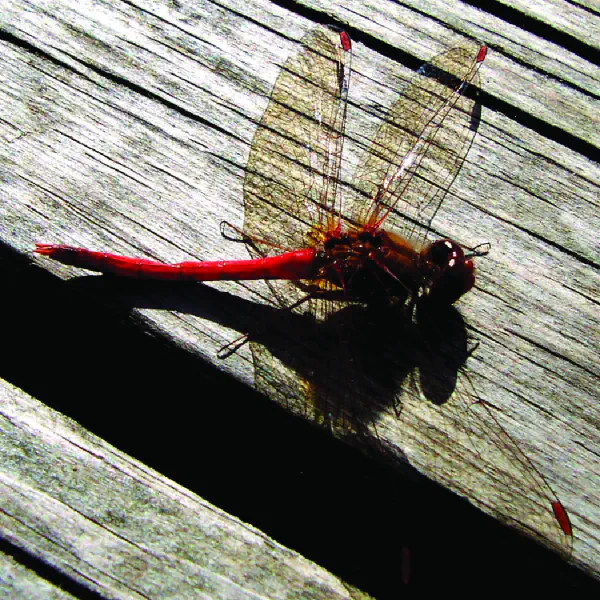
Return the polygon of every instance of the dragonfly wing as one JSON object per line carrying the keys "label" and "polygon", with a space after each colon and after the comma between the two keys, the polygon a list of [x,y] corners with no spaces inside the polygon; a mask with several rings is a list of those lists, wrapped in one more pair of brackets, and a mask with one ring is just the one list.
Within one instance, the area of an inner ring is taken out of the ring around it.
{"label": "dragonfly wing", "polygon": [[469,84],[477,84],[478,69],[485,56],[486,48],[475,41],[439,54],[416,73],[398,100],[393,104],[356,171],[353,186],[363,198],[354,204],[353,220],[367,227],[377,228],[385,221],[387,226],[408,238],[418,239],[427,235],[428,228],[450,186],[457,175],[469,149],[476,131],[476,103],[471,94],[465,94]]}
{"label": "dragonfly wing", "polygon": [[467,338],[457,346],[458,336],[448,334],[453,322],[462,321],[457,312],[451,319],[432,315],[421,315],[421,330],[424,336],[424,350],[419,358],[418,376],[413,378],[416,400],[406,403],[407,413],[418,415],[419,421],[428,425],[419,429],[424,438],[418,446],[427,456],[423,461],[425,471],[448,487],[457,491],[500,520],[512,522],[520,529],[567,555],[571,554],[573,539],[568,516],[549,483],[519,443],[510,435],[501,422],[507,419],[500,409],[481,397],[477,392],[465,366],[471,354],[467,347]]}
{"label": "dragonfly wing", "polygon": [[[244,232],[252,256],[267,256],[286,250],[314,246],[338,226],[341,203],[339,184],[351,59],[350,39],[344,32],[319,28],[310,31],[302,38],[300,49],[286,60],[274,85],[269,102],[252,141],[244,183]],[[306,282],[268,281],[271,297],[276,305],[289,308],[277,316],[276,323],[259,324],[257,334],[250,336],[256,388],[268,395],[286,398],[289,410],[314,413],[316,419],[323,411],[318,408],[318,367],[323,361],[314,359],[323,348],[322,344],[313,345],[324,321],[334,312],[333,302],[314,296],[323,289]],[[332,355],[339,356],[340,350],[331,350]],[[328,344],[337,338],[328,336]]]}
{"label": "dragonfly wing", "polygon": [[303,38],[300,50],[286,61],[274,86],[270,100],[252,142],[244,184],[245,221],[244,233],[253,240],[258,254],[267,255],[286,249],[294,249],[315,245],[319,235],[333,228],[342,205],[338,183],[343,142],[351,56],[349,37],[345,33],[321,28],[309,31]]}
{"label": "dragonfly wing", "polygon": [[[463,457],[458,463],[456,472],[461,472],[459,484],[471,499],[501,520],[511,521],[528,534],[568,556],[572,553],[573,538],[568,515],[548,482],[522,448],[500,423],[501,411],[476,395],[470,380],[465,373],[461,373],[456,392],[457,398],[450,401],[450,416],[453,420],[453,432],[465,432],[470,446],[463,450]],[[464,459],[471,452],[471,459]]]}

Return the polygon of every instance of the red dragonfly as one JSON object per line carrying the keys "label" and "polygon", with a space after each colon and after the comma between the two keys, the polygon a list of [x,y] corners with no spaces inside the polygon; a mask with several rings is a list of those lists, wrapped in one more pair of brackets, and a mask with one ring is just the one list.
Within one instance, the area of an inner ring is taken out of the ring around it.
{"label": "red dragonfly", "polygon": [[[387,295],[414,300],[425,297],[449,305],[474,286],[474,265],[459,245],[450,240],[440,240],[427,245],[381,227],[400,208],[405,216],[422,217],[426,208],[438,206],[448,182],[433,193],[414,201],[415,189],[423,184],[414,174],[428,158],[440,161],[442,151],[448,178],[455,176],[461,156],[454,148],[440,146],[449,113],[460,108],[467,85],[474,78],[486,53],[486,46],[479,47],[474,56],[469,48],[457,48],[438,58],[438,73],[446,73],[451,86],[442,86],[437,78],[419,75],[390,114],[390,120],[379,134],[356,179],[363,201],[349,220],[344,219],[340,181],[351,62],[351,41],[345,32],[338,33],[336,43],[322,30],[311,31],[304,39],[304,51],[288,61],[274,88],[269,105],[253,141],[245,182],[246,215],[252,215],[252,224],[244,229],[262,255],[256,259],[169,264],[61,245],[38,244],[35,251],[63,263],[95,271],[123,276],[198,281],[270,279],[314,281],[318,286],[341,290],[347,299],[367,301],[383,289]],[[271,255],[273,250],[283,248],[282,241],[295,250]],[[285,180],[268,174],[277,170],[285,174]],[[392,136],[397,140],[392,145],[384,138]],[[273,202],[279,210],[270,210]]]}
{"label": "red dragonfly", "polygon": [[[344,183],[342,164],[352,54],[350,38],[346,32],[319,28],[306,33],[299,51],[287,60],[273,88],[271,98],[252,142],[244,183],[245,220],[243,232],[229,225],[246,241],[253,259],[169,264],[62,245],[38,244],[35,251],[65,264],[114,275],[165,280],[269,280],[282,283],[272,289],[281,304],[294,308],[321,300],[321,318],[331,307],[331,299],[368,305],[391,301],[410,310],[424,306],[449,306],[472,288],[476,280],[472,258],[483,252],[465,250],[452,239],[429,241],[431,222],[463,162],[474,137],[475,101],[466,89],[477,81],[478,71],[486,55],[487,46],[472,42],[442,53],[418,71],[388,113],[359,164],[351,184]],[[572,535],[568,515],[548,483],[491,415],[491,419],[510,447],[509,453],[530,472],[537,493],[552,511],[555,524],[569,541]]]}

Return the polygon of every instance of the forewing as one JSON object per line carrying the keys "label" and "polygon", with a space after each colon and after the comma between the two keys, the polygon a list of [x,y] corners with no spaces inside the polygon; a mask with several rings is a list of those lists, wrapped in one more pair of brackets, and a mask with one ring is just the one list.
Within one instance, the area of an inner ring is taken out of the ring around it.
{"label": "forewing", "polygon": [[254,241],[255,250],[261,255],[273,254],[284,249],[296,249],[314,245],[316,236],[334,227],[341,203],[338,184],[342,150],[351,55],[349,40],[345,34],[320,27],[310,31],[304,36],[300,50],[286,61],[274,86],[269,103],[253,139],[247,166],[244,187],[245,218],[244,233]]}
{"label": "forewing", "polygon": [[398,100],[393,104],[356,171],[353,186],[362,197],[353,203],[353,220],[370,228],[377,228],[385,222],[385,226],[409,238],[424,238],[431,222],[449,188],[459,171],[474,137],[477,119],[476,104],[471,94],[465,95],[469,84],[477,82],[478,69],[485,56],[486,48],[475,41],[440,54],[417,72]]}
{"label": "forewing", "polygon": [[538,537],[564,554],[570,554],[573,540],[568,515],[548,482],[521,446],[506,430],[501,423],[505,418],[500,408],[482,398],[477,392],[465,366],[471,352],[456,343],[457,337],[448,337],[440,318],[430,315],[426,319],[427,328],[422,328],[426,337],[425,351],[419,361],[418,376],[413,379],[417,389],[418,402],[406,402],[407,412],[415,414],[426,427],[422,427],[422,452],[429,457],[424,461],[428,474],[465,496],[500,520],[511,521],[534,537]]}
{"label": "forewing", "polygon": [[476,503],[480,503],[487,512],[495,513],[500,520],[509,519],[533,537],[538,538],[566,555],[570,555],[573,541],[569,517],[549,483],[520,446],[508,433],[500,423],[500,410],[477,396],[469,378],[463,373],[457,386],[455,400],[450,402],[449,416],[454,420],[453,431],[466,434],[470,447],[463,450],[457,469],[461,474],[459,485]]}
{"label": "forewing", "polygon": [[[341,207],[339,182],[351,59],[350,41],[346,33],[320,28],[308,32],[302,40],[300,50],[290,57],[283,66],[272,91],[270,100],[252,141],[244,183],[244,232],[252,256],[265,256],[315,245],[338,226]],[[257,389],[270,395],[288,398],[290,410],[306,412],[309,398],[317,397],[314,360],[322,349],[315,332],[334,310],[331,301],[313,297],[322,289],[307,282],[268,281],[272,300],[277,305],[288,308],[278,315],[277,326],[272,323],[258,324],[259,334],[251,337]],[[339,356],[340,350],[331,350],[332,355]]]}

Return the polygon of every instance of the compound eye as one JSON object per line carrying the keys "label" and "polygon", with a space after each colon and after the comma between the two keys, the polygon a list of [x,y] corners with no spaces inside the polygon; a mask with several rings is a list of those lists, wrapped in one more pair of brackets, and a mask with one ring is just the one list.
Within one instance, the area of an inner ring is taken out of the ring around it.
{"label": "compound eye", "polygon": [[442,269],[448,267],[452,267],[458,262],[464,260],[464,254],[460,246],[451,240],[440,240],[432,243],[427,253],[427,258],[436,266]]}
{"label": "compound eye", "polygon": [[471,289],[475,282],[475,269],[471,260],[466,260],[462,248],[450,240],[440,240],[432,244],[426,253],[426,259],[439,270],[433,275],[429,294],[428,301],[448,305],[453,303],[462,295]]}

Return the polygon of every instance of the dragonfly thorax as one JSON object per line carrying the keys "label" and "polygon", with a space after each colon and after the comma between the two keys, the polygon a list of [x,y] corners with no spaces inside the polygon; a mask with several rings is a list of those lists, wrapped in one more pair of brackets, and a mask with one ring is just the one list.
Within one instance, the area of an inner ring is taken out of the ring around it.
{"label": "dragonfly thorax", "polygon": [[366,302],[371,302],[386,299],[395,302],[404,302],[409,298],[415,296],[420,285],[419,264],[419,255],[411,244],[399,236],[393,235],[381,230],[374,232],[360,230],[348,232],[342,235],[329,237],[323,244],[319,277],[326,280],[342,290],[348,299]]}
{"label": "dragonfly thorax", "polygon": [[365,302],[379,302],[383,300],[395,303],[425,301],[438,304],[450,305],[473,287],[475,278],[473,263],[458,244],[450,240],[439,240],[418,251],[410,241],[398,235],[382,230],[374,231],[360,230],[328,237],[323,244],[319,256],[318,278],[327,281],[343,291],[347,299]]}

